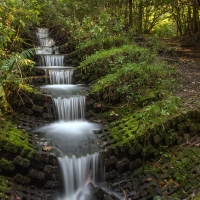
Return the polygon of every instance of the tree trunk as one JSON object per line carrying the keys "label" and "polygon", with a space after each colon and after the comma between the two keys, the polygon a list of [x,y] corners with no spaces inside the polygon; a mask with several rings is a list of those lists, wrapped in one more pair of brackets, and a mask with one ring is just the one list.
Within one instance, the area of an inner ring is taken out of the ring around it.
{"label": "tree trunk", "polygon": [[132,27],[133,21],[133,9],[132,11],[133,5],[133,0],[129,0],[129,27]]}
{"label": "tree trunk", "polygon": [[193,31],[194,33],[198,31],[198,4],[197,0],[193,0]]}
{"label": "tree trunk", "polygon": [[142,33],[143,19],[143,7],[142,3],[139,3],[139,7],[138,18],[138,32],[139,34]]}

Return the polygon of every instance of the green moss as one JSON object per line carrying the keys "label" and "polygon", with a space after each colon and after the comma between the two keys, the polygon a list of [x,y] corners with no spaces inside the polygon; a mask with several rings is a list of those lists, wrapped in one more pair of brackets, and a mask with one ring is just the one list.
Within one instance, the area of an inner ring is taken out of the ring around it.
{"label": "green moss", "polygon": [[8,191],[12,184],[7,177],[3,176],[0,176],[0,198],[4,199],[6,196],[5,192],[6,193]]}
{"label": "green moss", "polygon": [[16,126],[15,123],[16,119],[15,118],[4,116],[6,117],[2,120],[0,120],[0,127],[1,131],[0,140],[0,146],[1,148],[13,153],[21,154],[24,158],[25,157],[31,158],[34,152],[34,150],[29,142],[29,138],[30,138],[27,132],[23,130],[17,128],[17,124]]}
{"label": "green moss", "polygon": [[199,193],[195,196],[194,200],[200,200],[200,193]]}
{"label": "green moss", "polygon": [[22,174],[18,174],[13,178],[15,182],[25,185],[30,183],[31,179],[29,177],[21,175]]}
{"label": "green moss", "polygon": [[[164,137],[168,145],[174,142],[177,136],[175,133],[170,131],[167,133],[168,128],[169,130],[169,123],[166,121],[170,121],[172,117],[176,118],[176,115],[181,112],[181,105],[179,101],[176,101],[176,97],[170,97],[170,98],[157,102],[143,108],[132,113],[129,112],[129,114],[125,115],[122,119],[114,121],[109,125],[109,129],[113,137],[113,138],[117,138],[121,140],[118,143],[118,145],[122,146],[126,139],[133,139],[142,136],[144,139],[144,134],[148,138],[150,134],[157,133],[162,136],[163,139],[162,133],[165,133]],[[120,113],[118,109],[116,109],[115,113]],[[163,126],[164,123],[167,127]]]}
{"label": "green moss", "polygon": [[29,160],[25,158],[20,157],[22,156],[18,156],[12,161],[16,164],[24,167],[29,167],[30,163],[30,160]]}
{"label": "green moss", "polygon": [[14,171],[15,170],[15,166],[12,161],[10,161],[4,158],[1,158],[0,163],[0,168],[6,170],[10,171]]}

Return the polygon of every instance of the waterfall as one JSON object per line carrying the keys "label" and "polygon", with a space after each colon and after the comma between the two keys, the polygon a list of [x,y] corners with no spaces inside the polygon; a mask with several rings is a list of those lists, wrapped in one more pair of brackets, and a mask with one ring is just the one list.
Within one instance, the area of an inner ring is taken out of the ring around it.
{"label": "waterfall", "polygon": [[50,80],[50,84],[68,84],[72,83],[73,71],[74,70],[48,70]]}
{"label": "waterfall", "polygon": [[73,71],[72,67],[65,67],[64,59],[66,55],[59,54],[58,47],[54,47],[55,43],[53,39],[49,37],[47,28],[38,28],[38,32],[36,34],[39,41],[40,47],[37,49],[36,54],[38,58],[38,65],[40,69],[44,69],[47,77],[49,76],[50,84],[40,88],[45,90],[46,94],[50,94],[52,97],[58,120],[59,121],[36,128],[33,132],[40,133],[44,133],[43,137],[46,137],[55,147],[57,149],[62,152],[62,157],[58,157],[58,159],[61,169],[64,185],[64,194],[59,196],[56,200],[72,200],[83,199],[79,197],[83,192],[86,185],[90,182],[96,183],[99,175],[99,165],[101,160],[99,152],[98,139],[92,130],[99,130],[100,126],[94,123],[85,121],[86,96],[80,94],[80,90],[84,87],[81,85],[71,85],[72,81]]}
{"label": "waterfall", "polygon": [[77,158],[74,154],[71,158],[67,156],[60,158],[58,158],[61,165],[64,180],[65,196],[64,200],[77,200],[77,195],[83,190],[86,185],[90,182],[96,183],[97,179],[96,169],[98,168],[99,164],[99,160],[100,156],[99,153],[95,153],[91,155],[89,155],[89,154],[83,157],[84,156]]}
{"label": "waterfall", "polygon": [[53,98],[53,99],[57,113],[58,120],[63,120],[68,121],[73,120],[84,119],[85,117],[85,107],[86,97],[84,96],[73,96],[69,98],[63,98],[59,97],[57,98]]}
{"label": "waterfall", "polygon": [[41,66],[64,66],[64,55],[58,54],[48,54],[46,55],[38,55],[38,65]]}

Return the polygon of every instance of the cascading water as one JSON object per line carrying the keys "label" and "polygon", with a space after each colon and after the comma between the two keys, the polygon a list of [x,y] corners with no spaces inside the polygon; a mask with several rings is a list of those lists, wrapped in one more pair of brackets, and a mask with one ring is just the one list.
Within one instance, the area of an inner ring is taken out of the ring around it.
{"label": "cascading water", "polygon": [[55,148],[62,152],[63,155],[58,158],[62,170],[64,185],[64,194],[57,197],[57,200],[78,200],[82,198],[79,196],[89,181],[95,184],[99,175],[99,164],[101,160],[97,143],[98,141],[93,131],[99,129],[101,125],[85,121],[85,107],[86,97],[79,92],[84,87],[81,85],[71,85],[73,73],[72,68],[64,67],[64,55],[58,54],[47,54],[52,50],[55,43],[48,35],[48,29],[39,28],[37,34],[38,39],[41,46],[37,52],[39,68],[43,68],[49,76],[51,85],[41,86],[41,89],[45,91],[52,96],[55,106],[58,122],[57,122],[40,127],[32,131],[39,133],[49,141],[50,141]]}
{"label": "cascading water", "polygon": [[66,120],[64,121],[76,120],[80,119],[84,120],[85,116],[85,96],[73,96],[69,98],[64,98],[62,99],[61,97],[55,98],[53,98],[53,100],[57,109],[56,108],[57,112],[58,120]]}
{"label": "cascading water", "polygon": [[43,54],[39,55],[38,61],[38,65],[41,66],[64,66],[64,55],[58,54]]}
{"label": "cascading water", "polygon": [[70,84],[72,81],[73,74],[73,70],[48,70],[50,79],[50,84]]}

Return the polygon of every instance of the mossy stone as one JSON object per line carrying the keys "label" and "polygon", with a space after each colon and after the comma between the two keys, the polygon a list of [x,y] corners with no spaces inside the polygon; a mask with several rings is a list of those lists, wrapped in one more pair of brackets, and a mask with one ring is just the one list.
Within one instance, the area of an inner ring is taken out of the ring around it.
{"label": "mossy stone", "polygon": [[29,184],[31,182],[31,178],[30,178],[26,176],[20,175],[22,174],[18,174],[13,178],[16,183],[21,183],[19,184],[25,185]]}
{"label": "mossy stone", "polygon": [[32,108],[32,110],[37,112],[42,113],[44,109],[44,108],[40,106],[34,105]]}
{"label": "mossy stone", "polygon": [[10,161],[4,158],[3,157],[0,161],[0,168],[8,171],[12,171],[12,173],[15,169],[15,166],[12,161]]}
{"label": "mossy stone", "polygon": [[25,158],[20,157],[22,156],[18,156],[14,158],[16,159],[13,160],[13,164],[14,163],[21,166],[26,168],[30,166],[30,160],[29,160]]}

